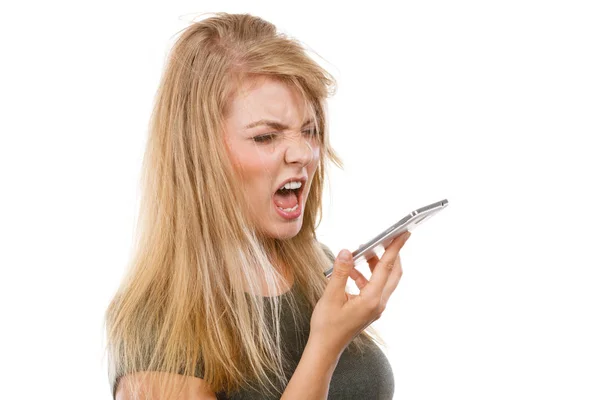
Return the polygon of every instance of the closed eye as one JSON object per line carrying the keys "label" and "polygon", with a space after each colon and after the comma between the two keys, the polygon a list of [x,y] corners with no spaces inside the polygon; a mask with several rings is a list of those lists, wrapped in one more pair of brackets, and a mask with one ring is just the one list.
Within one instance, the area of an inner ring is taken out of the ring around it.
{"label": "closed eye", "polygon": [[[254,137],[253,140],[258,143],[267,143],[271,142],[275,134],[265,134],[267,135],[262,135]],[[317,134],[316,130],[312,128],[304,130],[302,132],[310,136],[316,136]]]}
{"label": "closed eye", "polygon": [[263,143],[270,142],[272,138],[275,135],[270,134],[268,135],[263,135],[254,137],[253,140],[258,143]]}
{"label": "closed eye", "polygon": [[307,129],[302,132],[307,133],[312,136],[317,136],[317,132],[316,129],[313,128]]}

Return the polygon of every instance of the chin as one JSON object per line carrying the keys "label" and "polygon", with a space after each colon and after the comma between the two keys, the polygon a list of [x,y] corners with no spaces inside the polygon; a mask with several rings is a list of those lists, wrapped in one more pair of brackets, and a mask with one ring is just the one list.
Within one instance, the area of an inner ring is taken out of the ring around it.
{"label": "chin", "polygon": [[274,238],[281,240],[291,239],[296,236],[299,232],[301,228],[301,221],[292,224],[288,223],[287,226],[274,226],[268,230],[268,236]]}

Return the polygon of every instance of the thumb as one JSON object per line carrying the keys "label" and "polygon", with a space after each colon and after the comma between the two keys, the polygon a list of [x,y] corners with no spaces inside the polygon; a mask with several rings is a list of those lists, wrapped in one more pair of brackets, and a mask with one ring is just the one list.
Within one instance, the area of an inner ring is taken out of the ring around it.
{"label": "thumb", "polygon": [[347,249],[343,249],[338,255],[334,262],[333,271],[329,282],[327,287],[336,292],[345,292],[346,283],[351,270],[354,268],[354,264],[351,252]]}

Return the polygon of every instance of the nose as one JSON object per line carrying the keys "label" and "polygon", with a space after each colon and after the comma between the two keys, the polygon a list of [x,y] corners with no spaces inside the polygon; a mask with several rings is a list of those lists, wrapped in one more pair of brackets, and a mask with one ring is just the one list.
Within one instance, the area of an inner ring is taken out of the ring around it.
{"label": "nose", "polygon": [[289,139],[285,154],[285,159],[287,163],[299,163],[303,166],[308,164],[313,161],[313,149],[309,141],[300,134],[299,136]]}

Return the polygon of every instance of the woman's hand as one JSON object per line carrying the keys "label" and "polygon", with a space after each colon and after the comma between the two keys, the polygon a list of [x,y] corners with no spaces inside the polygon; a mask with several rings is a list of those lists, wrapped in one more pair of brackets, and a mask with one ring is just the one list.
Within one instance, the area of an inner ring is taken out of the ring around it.
{"label": "woman's hand", "polygon": [[[381,316],[391,295],[396,288],[402,275],[402,270],[399,252],[412,233],[407,231],[396,239],[388,246],[380,261],[376,255],[368,260],[369,266],[372,272],[371,281],[367,280],[359,271],[354,268],[351,253],[345,249],[341,251],[335,261],[332,275],[323,295],[316,305],[311,317],[309,341],[320,347],[325,351],[339,356],[353,338]],[[345,291],[348,275],[352,278],[360,290],[360,294],[356,295],[349,294]],[[349,257],[348,261],[341,258],[345,252]]]}

